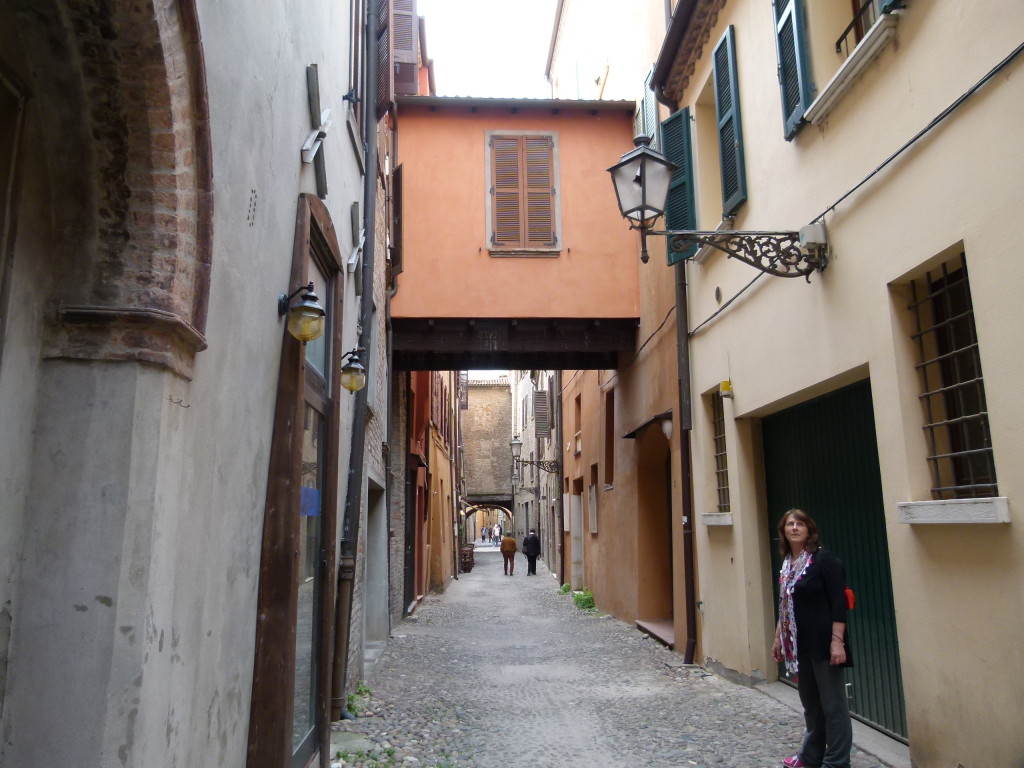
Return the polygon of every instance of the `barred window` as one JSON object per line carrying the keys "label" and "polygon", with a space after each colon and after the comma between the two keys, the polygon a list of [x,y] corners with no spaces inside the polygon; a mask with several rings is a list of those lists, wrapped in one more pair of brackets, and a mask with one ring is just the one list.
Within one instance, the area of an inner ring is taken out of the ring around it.
{"label": "barred window", "polygon": [[998,496],[998,491],[980,357],[965,255],[961,253],[959,259],[911,283],[911,309],[915,318],[914,338],[918,351],[918,369],[922,388],[920,400],[923,405],[929,464],[932,478],[932,495],[934,499],[974,498]]}
{"label": "barred window", "polygon": [[725,430],[724,405],[722,395],[718,392],[714,392],[711,397],[716,484],[718,504],[717,508],[720,513],[731,512],[727,458]]}

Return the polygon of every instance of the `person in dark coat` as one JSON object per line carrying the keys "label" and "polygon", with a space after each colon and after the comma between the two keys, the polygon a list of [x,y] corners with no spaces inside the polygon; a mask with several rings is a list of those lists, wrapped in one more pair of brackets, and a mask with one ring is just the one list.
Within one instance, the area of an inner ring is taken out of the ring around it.
{"label": "person in dark coat", "polygon": [[779,578],[780,592],[779,616],[771,655],[776,662],[785,662],[787,670],[796,680],[805,718],[806,731],[800,753],[782,760],[786,768],[849,768],[852,743],[852,729],[844,678],[844,667],[852,666],[852,659],[847,641],[847,602],[842,562],[820,544],[817,524],[802,510],[792,509],[785,513],[778,525],[780,551],[784,559]]}
{"label": "person in dark coat", "polygon": [[535,529],[530,529],[528,535],[524,537],[522,550],[528,561],[528,568],[527,575],[536,575],[536,567],[537,559],[541,553],[541,545],[540,540],[536,533]]}

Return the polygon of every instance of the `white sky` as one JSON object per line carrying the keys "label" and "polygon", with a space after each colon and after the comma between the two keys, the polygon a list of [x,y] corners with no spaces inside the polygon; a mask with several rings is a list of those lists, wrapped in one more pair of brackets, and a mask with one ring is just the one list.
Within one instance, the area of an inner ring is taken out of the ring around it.
{"label": "white sky", "polygon": [[503,375],[509,375],[509,370],[470,370],[468,373],[468,378],[472,380],[488,380],[495,379]]}
{"label": "white sky", "polygon": [[551,89],[544,76],[557,0],[418,0],[417,13],[425,18],[427,53],[434,63],[437,96],[551,98]]}

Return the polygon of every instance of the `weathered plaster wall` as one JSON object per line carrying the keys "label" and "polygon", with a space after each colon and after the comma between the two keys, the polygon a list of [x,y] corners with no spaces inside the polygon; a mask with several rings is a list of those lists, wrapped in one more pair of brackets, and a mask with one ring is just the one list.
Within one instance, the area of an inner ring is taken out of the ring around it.
{"label": "weathered plaster wall", "polygon": [[[45,116],[29,110],[26,124],[44,143],[28,142],[12,294],[20,297],[10,319],[0,380],[0,420],[5,436],[22,435],[21,462],[3,463],[2,598],[12,620],[12,657],[3,709],[3,762],[18,765],[65,763],[180,766],[245,764],[263,512],[281,336],[276,295],[288,289],[297,195],[315,190],[312,167],[300,164],[299,149],[309,129],[305,65],[319,63],[322,101],[341,125],[348,85],[347,8],[328,3],[253,8],[241,2],[198,2],[210,106],[214,189],[212,290],[206,329],[209,348],[197,356],[191,382],[148,363],[39,361],[38,338],[50,286],[77,281],[74,258],[56,270],[52,221],[64,221],[62,256],[70,231],[84,254],[96,234],[39,171],[46,155]],[[348,206],[362,195],[353,147],[340,129],[325,144],[330,195],[327,201],[342,242],[350,242]],[[69,182],[94,178],[85,145],[56,134],[48,159]],[[133,152],[149,145],[144,126],[132,125],[125,139]],[[349,403],[342,401],[341,461],[348,459]],[[65,80],[31,83],[37,93],[75,80],[65,72]],[[344,339],[354,342],[354,324],[348,316]],[[348,284],[345,313],[356,305]],[[86,97],[69,89],[68,101]],[[117,144],[103,149],[116,158]]]}

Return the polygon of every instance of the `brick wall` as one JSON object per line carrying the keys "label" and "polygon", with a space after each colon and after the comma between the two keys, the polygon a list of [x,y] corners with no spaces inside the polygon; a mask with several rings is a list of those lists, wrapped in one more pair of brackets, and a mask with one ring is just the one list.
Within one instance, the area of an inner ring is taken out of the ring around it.
{"label": "brick wall", "polygon": [[512,436],[511,417],[511,395],[508,381],[483,382],[470,380],[469,384],[468,409],[462,412],[465,461],[466,497],[487,496],[511,496],[511,465],[512,461],[509,443]]}

